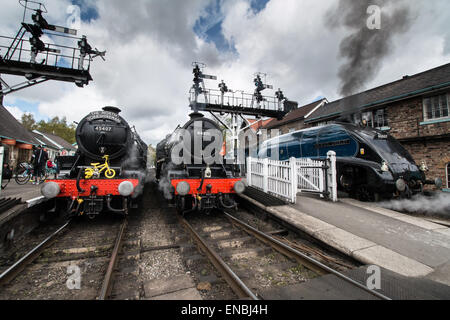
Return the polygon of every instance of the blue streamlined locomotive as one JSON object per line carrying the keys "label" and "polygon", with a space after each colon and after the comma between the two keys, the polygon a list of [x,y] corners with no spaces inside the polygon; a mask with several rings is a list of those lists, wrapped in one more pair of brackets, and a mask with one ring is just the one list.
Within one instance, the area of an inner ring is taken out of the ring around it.
{"label": "blue streamlined locomotive", "polygon": [[424,173],[427,169],[424,163],[419,166],[415,163],[411,155],[389,134],[367,127],[360,127],[350,124],[341,124],[337,123],[299,131],[280,136],[264,142],[259,152],[259,158],[267,158],[283,161],[293,157],[298,158],[325,159],[328,151],[335,151],[337,155],[337,175],[339,188],[349,193],[354,197],[364,201],[377,201],[380,197],[389,198],[396,196],[409,197],[413,194],[422,192],[424,184],[436,184],[439,188],[442,183],[439,178],[434,181],[427,181]]}

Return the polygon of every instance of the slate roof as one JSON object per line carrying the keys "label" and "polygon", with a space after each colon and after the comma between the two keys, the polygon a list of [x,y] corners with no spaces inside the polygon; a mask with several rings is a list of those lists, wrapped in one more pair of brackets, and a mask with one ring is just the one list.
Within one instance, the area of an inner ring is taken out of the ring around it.
{"label": "slate roof", "polygon": [[53,149],[58,150],[60,149],[59,146],[55,145],[52,141],[48,140],[44,134],[42,133],[33,132],[31,133],[34,137],[39,143],[39,144]]}
{"label": "slate roof", "polygon": [[289,113],[281,120],[274,119],[274,121],[272,121],[267,125],[263,128],[267,129],[270,129],[284,125],[293,122],[304,119],[308,114],[321,104],[322,104],[325,99],[320,99],[322,100],[319,100],[294,110]]}
{"label": "slate roof", "polygon": [[20,143],[32,144],[35,145],[39,144],[34,138],[32,134],[10,113],[8,111],[4,106],[0,105],[0,137],[8,139],[13,139]]}
{"label": "slate roof", "polygon": [[66,150],[72,151],[76,151],[77,150],[73,145],[62,138],[53,134],[43,133],[46,137],[50,138],[51,141],[55,142]]}
{"label": "slate roof", "polygon": [[247,121],[249,122],[250,126],[255,132],[271,123],[272,121],[276,121],[276,119],[274,118],[271,118],[264,120],[248,119]]}
{"label": "slate roof", "polygon": [[374,88],[370,90],[337,100],[327,104],[315,111],[305,122],[316,122],[334,118],[347,113],[351,113],[360,110],[368,109],[383,104],[408,98],[412,96],[443,88],[450,86],[450,64],[446,64],[436,68],[410,76],[406,76],[402,79]]}

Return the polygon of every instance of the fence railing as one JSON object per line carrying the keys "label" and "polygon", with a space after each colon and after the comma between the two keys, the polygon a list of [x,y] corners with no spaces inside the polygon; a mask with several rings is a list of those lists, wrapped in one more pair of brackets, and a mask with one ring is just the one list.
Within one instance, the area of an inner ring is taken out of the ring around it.
{"label": "fence railing", "polygon": [[281,198],[292,203],[296,203],[297,192],[316,193],[335,202],[337,201],[336,153],[331,150],[327,155],[327,159],[323,160],[299,159],[292,158],[288,161],[277,161],[266,159],[247,158],[247,181],[249,185],[265,192]]}
{"label": "fence railing", "polygon": [[[81,57],[79,48],[49,43],[45,43],[46,49],[57,50],[57,52],[47,51],[40,52],[37,56],[36,64],[49,66],[66,68],[70,69],[89,70],[90,64],[93,60],[89,55],[83,58]],[[16,43],[12,43],[17,39],[10,37],[0,35],[0,54],[5,60],[9,60],[21,62],[30,62],[31,58],[31,45],[29,40],[25,39],[19,39]]]}
{"label": "fence railing", "polygon": [[[212,89],[208,89],[203,93],[197,96],[197,103],[202,103],[219,105],[230,106],[238,106],[244,108],[256,108],[264,110],[271,110],[275,111],[284,110],[284,102],[279,102],[276,97],[267,96],[263,96],[263,100],[258,104],[256,100],[252,94],[244,93],[243,91],[229,92],[222,95],[221,90]],[[195,92],[194,90],[190,90],[190,103],[196,101]]]}

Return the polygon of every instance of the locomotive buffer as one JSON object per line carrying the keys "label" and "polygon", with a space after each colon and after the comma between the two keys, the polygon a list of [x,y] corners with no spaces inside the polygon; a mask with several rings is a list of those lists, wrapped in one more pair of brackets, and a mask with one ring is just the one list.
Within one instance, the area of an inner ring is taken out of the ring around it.
{"label": "locomotive buffer", "polygon": [[[90,74],[90,62],[99,55],[104,60],[105,53],[91,47],[87,41],[86,37],[76,38],[77,30],[49,24],[43,16],[47,11],[44,4],[29,0],[18,0],[24,8],[23,20],[19,30],[14,38],[0,35],[0,99],[5,95],[50,80],[71,82],[80,87],[87,85],[93,80]],[[52,37],[62,37],[74,40],[78,46],[72,46],[44,43],[41,38],[45,34]],[[1,78],[2,74],[26,77],[26,81],[11,86]],[[24,21],[28,10],[34,12],[31,16],[31,22]],[[26,34],[30,35],[29,40],[25,39]],[[38,56],[43,57],[39,62]]]}

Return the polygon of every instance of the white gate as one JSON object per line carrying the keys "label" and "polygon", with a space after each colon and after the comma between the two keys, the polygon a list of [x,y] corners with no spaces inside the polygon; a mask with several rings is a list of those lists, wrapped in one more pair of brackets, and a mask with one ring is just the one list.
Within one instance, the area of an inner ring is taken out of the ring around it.
{"label": "white gate", "polygon": [[263,159],[247,158],[247,181],[249,185],[268,193],[284,199],[292,203],[296,203],[296,197],[298,192],[316,193],[328,198],[335,202],[337,201],[336,159],[336,154],[332,151],[327,154],[327,160],[298,159],[292,158],[288,161],[275,161],[267,159]]}

